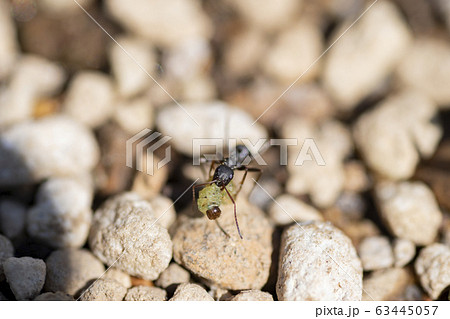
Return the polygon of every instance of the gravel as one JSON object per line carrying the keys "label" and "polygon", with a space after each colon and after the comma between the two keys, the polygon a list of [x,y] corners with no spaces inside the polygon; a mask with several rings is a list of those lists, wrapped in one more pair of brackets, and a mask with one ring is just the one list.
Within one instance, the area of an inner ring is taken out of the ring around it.
{"label": "gravel", "polygon": [[5,275],[10,288],[17,300],[27,300],[34,299],[39,293],[44,286],[46,274],[46,265],[44,261],[40,259],[36,259],[29,257],[24,257],[18,258],[12,257],[7,259],[3,262],[3,266]]}
{"label": "gravel", "polygon": [[187,283],[183,283],[178,286],[173,296],[169,301],[214,301],[214,299],[209,295],[205,289],[200,286],[196,284]]}

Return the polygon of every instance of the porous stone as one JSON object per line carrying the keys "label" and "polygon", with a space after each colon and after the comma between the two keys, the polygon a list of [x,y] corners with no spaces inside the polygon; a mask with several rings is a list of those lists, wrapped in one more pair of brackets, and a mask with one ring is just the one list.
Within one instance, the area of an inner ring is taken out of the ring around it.
{"label": "porous stone", "polygon": [[343,35],[325,58],[323,77],[324,85],[342,110],[351,110],[356,104],[382,84],[382,83],[400,61],[409,47],[411,40],[411,35],[407,25],[395,5],[389,2],[379,2],[366,12],[362,19],[347,31],[350,24],[355,21],[354,15],[337,27],[335,33],[330,42],[334,43],[345,31],[345,37]]}
{"label": "porous stone", "polygon": [[168,268],[163,271],[158,278],[155,283],[156,285],[165,289],[170,286],[175,284],[188,283],[190,279],[190,273],[176,263],[171,263]]}
{"label": "porous stone", "polygon": [[0,3],[0,37],[2,40],[0,43],[0,80],[3,80],[13,69],[19,53],[19,45],[17,39],[17,35],[16,30],[12,16],[10,13],[10,9],[11,5],[8,1],[2,0]]}
{"label": "porous stone", "polygon": [[17,300],[29,300],[35,298],[40,292],[44,285],[46,273],[46,266],[44,261],[40,259],[36,259],[29,257],[23,257],[19,258],[11,257],[4,261],[3,265],[5,276],[10,288]]}
{"label": "porous stone", "polygon": [[432,243],[435,239],[442,221],[442,215],[432,191],[426,185],[421,182],[403,182],[397,183],[385,182],[376,185],[376,200],[379,207],[382,218],[393,234],[398,237],[410,240],[417,245],[426,245]]}
{"label": "porous stone", "polygon": [[71,295],[61,292],[47,292],[37,296],[34,300],[35,301],[74,301],[73,295],[72,297]]}
{"label": "porous stone", "polygon": [[374,271],[369,277],[364,279],[363,284],[364,291],[363,292],[363,301],[390,301],[398,298],[403,292],[408,284],[411,280],[411,277],[405,269],[401,268],[389,268],[386,269]]}
{"label": "porous stone", "polygon": [[215,301],[207,292],[207,291],[200,286],[196,284],[187,283],[183,283],[178,286],[173,296],[169,301]]}
{"label": "porous stone", "polygon": [[132,186],[131,191],[137,193],[143,198],[148,200],[158,195],[166,183],[168,178],[169,172],[168,167],[169,166],[165,165],[159,168],[157,167],[161,160],[158,156],[153,154],[146,156],[143,160],[145,160],[148,165],[153,165],[153,174],[148,174],[145,172],[136,172],[133,182]]}
{"label": "porous stone", "polygon": [[416,248],[414,243],[410,240],[402,238],[396,238],[394,241],[393,245],[394,259],[395,260],[394,265],[396,267],[403,267],[409,263],[414,257],[416,252]]}
{"label": "porous stone", "polygon": [[258,290],[246,290],[248,291],[243,291],[238,294],[231,299],[231,301],[273,301],[273,298],[271,294]]}
{"label": "porous stone", "polygon": [[435,243],[423,248],[415,262],[415,270],[420,279],[421,284],[424,289],[432,299],[437,299],[443,290],[444,291],[450,284],[450,248],[443,244]]}
{"label": "porous stone", "polygon": [[112,265],[121,270],[133,276],[149,280],[155,280],[163,270],[167,268],[172,257],[172,244],[168,231],[157,223],[156,212],[150,203],[140,198],[136,193],[125,193],[114,197],[106,201],[95,213],[89,237],[89,245],[94,254],[107,265]]}
{"label": "porous stone", "polygon": [[5,199],[0,201],[0,232],[10,239],[14,239],[23,235],[25,228],[26,214],[27,210],[25,206],[19,202],[13,200]]}
{"label": "porous stone", "polygon": [[77,180],[68,178],[52,178],[40,186],[37,195],[36,205],[30,209],[27,215],[27,231],[30,236],[54,248],[77,247],[83,246],[86,241],[91,223],[92,217],[92,211],[90,207],[92,202],[93,195],[91,187],[87,186]]}
{"label": "porous stone", "polygon": [[394,262],[394,257],[391,245],[388,238],[384,236],[371,236],[363,239],[358,248],[359,255],[364,269],[366,271],[378,270],[379,269],[388,268],[392,266]]}
{"label": "porous stone", "polygon": [[343,300],[361,300],[362,294],[362,265],[349,238],[329,223],[316,222],[305,226],[294,225],[283,231],[280,253],[278,276],[276,291],[279,300]]}
{"label": "porous stone", "polygon": [[114,279],[106,278],[100,278],[91,285],[80,295],[80,301],[122,301],[125,296],[127,292],[127,289]]}
{"label": "porous stone", "polygon": [[90,252],[84,249],[77,249],[69,248],[52,252],[46,261],[47,273],[45,285],[45,290],[53,292],[63,292],[71,295],[75,295],[81,292],[80,290],[93,280],[99,278],[105,271],[104,265]]}
{"label": "porous stone", "polygon": [[0,186],[12,186],[32,184],[47,178],[57,176],[79,176],[87,173],[97,164],[99,157],[99,149],[93,133],[84,126],[68,117],[57,115],[30,122],[20,123],[3,132],[0,138]]}
{"label": "porous stone", "polygon": [[[238,144],[243,139],[247,139],[253,146],[261,139],[267,138],[268,134],[266,129],[258,123],[252,126],[253,120],[247,113],[224,102],[220,101],[210,101],[208,102],[198,102],[184,103],[182,109],[177,105],[168,105],[162,108],[157,117],[156,121],[159,131],[165,135],[172,137],[170,141],[173,146],[179,151],[189,156],[193,155],[199,158],[199,151],[203,153],[216,151],[223,152],[223,148],[227,146],[223,142],[225,138],[235,139]],[[195,143],[201,142],[197,149],[193,149]]]}
{"label": "porous stone", "polygon": [[421,157],[426,158],[430,157],[435,150],[442,135],[442,130],[439,124],[434,120],[437,113],[437,107],[429,98],[416,91],[403,91],[386,99],[376,106],[374,110],[364,113],[355,124],[353,132],[356,144],[366,164],[377,173],[387,178],[394,180],[406,179],[412,176]]}
{"label": "porous stone", "polygon": [[0,280],[1,282],[4,278],[3,269],[3,262],[7,259],[14,256],[14,248],[10,240],[6,237],[0,234]]}
{"label": "porous stone", "polygon": [[260,289],[268,279],[271,260],[272,245],[271,240],[272,228],[264,214],[256,207],[249,204],[242,198],[237,199],[237,216],[243,239],[240,239],[236,229],[232,204],[222,204],[220,208],[222,213],[218,221],[223,229],[230,237],[220,230],[217,224],[205,217],[192,219],[187,218],[180,222],[173,238],[174,246],[174,258],[177,263],[183,266],[192,273],[205,279],[210,284],[225,289],[239,290],[244,289]]}
{"label": "porous stone", "polygon": [[446,109],[450,104],[450,93],[448,89],[450,85],[450,45],[444,41],[426,37],[418,38],[400,63],[397,70],[398,77],[402,85],[406,86],[423,93],[433,100],[436,104]]}
{"label": "porous stone", "polygon": [[286,187],[287,191],[291,194],[296,195],[301,195],[310,194],[312,202],[316,205],[322,208],[328,207],[334,204],[343,189],[345,180],[345,173],[343,164],[344,160],[353,151],[353,146],[348,129],[338,122],[333,120],[327,120],[320,124],[316,124],[306,119],[294,117],[284,122],[282,128],[282,137],[291,140],[285,143],[295,144],[290,146],[287,155],[287,168],[290,175]]}
{"label": "porous stone", "polygon": [[96,71],[80,71],[73,78],[69,85],[66,97],[63,106],[64,112],[78,121],[90,127],[97,127],[105,123],[113,113],[114,99],[114,93],[112,81],[107,75]]}
{"label": "porous stone", "polygon": [[318,221],[322,221],[323,219],[322,214],[313,207],[305,203],[291,195],[287,194],[284,194],[276,198],[276,201],[272,203],[269,209],[269,215],[273,222],[274,221],[276,225],[282,226],[290,224],[295,222]]}
{"label": "porous stone", "polygon": [[116,268],[109,268],[102,278],[108,278],[116,280],[119,283],[126,288],[130,288],[132,286],[131,279],[130,275]]}
{"label": "porous stone", "polygon": [[211,22],[202,9],[199,1],[195,0],[176,0],[169,3],[163,0],[135,0],[132,6],[125,2],[118,0],[109,0],[105,3],[108,11],[114,19],[129,31],[145,38],[158,46],[168,47],[173,46],[187,39],[198,38],[207,38],[212,34]]}
{"label": "porous stone", "polygon": [[160,288],[154,287],[141,286],[137,286],[129,289],[124,299],[126,301],[165,301],[167,295],[166,291]]}

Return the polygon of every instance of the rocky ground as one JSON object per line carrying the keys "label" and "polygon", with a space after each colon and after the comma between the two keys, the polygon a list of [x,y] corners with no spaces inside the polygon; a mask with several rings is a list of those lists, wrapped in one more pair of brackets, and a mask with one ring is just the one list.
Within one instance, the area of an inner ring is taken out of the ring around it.
{"label": "rocky ground", "polygon": [[[450,7],[447,0],[310,0],[203,0],[78,0],[0,1],[0,229],[0,300],[368,300],[449,300],[450,271]],[[280,158],[283,147],[274,144],[261,155],[266,164],[257,186],[248,177],[236,202],[240,228],[244,239],[238,237],[231,203],[221,205],[220,225],[227,234],[200,213],[192,211],[191,184],[206,181],[201,169],[193,164],[192,140],[200,138],[246,138],[254,144],[261,139],[288,139],[286,166]],[[145,163],[143,172],[127,166],[126,141],[147,127],[172,138],[167,144],[147,156],[134,152],[131,164]],[[304,140],[312,138],[326,165],[311,161],[297,165]],[[168,153],[172,159],[166,166],[156,166]]]}

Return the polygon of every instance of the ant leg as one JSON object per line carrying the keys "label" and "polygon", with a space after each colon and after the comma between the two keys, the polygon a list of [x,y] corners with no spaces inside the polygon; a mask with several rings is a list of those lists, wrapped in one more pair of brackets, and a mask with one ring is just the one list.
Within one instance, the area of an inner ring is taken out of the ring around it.
{"label": "ant leg", "polygon": [[222,227],[219,223],[217,219],[215,219],[215,221],[219,229],[229,238],[231,237]]}
{"label": "ant leg", "polygon": [[243,239],[242,235],[241,234],[237,218],[236,208],[236,204],[235,201],[226,187],[224,187],[228,195],[234,206],[234,214],[235,222],[237,227],[238,233],[241,239]]}
{"label": "ant leg", "polygon": [[195,189],[199,187],[203,187],[204,186],[209,185],[216,182],[217,181],[209,181],[211,182],[201,183],[203,184],[193,185],[192,188],[192,194],[193,198],[192,205],[192,210],[196,212],[197,212],[198,208],[196,209],[194,209],[195,203],[196,203],[195,198]]}
{"label": "ant leg", "polygon": [[[242,188],[244,182],[249,171],[250,172],[257,172],[259,173],[257,178],[256,179],[257,182],[262,174],[262,170],[260,168],[252,167],[248,167],[244,166],[237,169],[238,170],[245,170],[245,172],[240,184],[239,188],[235,195],[236,196],[238,195]],[[253,188],[252,189],[253,191]]]}

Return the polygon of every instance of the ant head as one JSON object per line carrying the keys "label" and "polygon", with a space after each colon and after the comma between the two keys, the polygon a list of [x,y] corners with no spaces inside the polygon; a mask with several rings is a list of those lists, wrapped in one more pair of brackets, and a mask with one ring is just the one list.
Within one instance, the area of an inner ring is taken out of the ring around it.
{"label": "ant head", "polygon": [[228,166],[224,164],[220,164],[216,169],[213,176],[213,180],[216,181],[215,184],[220,187],[225,186],[227,186],[233,178],[234,177],[234,173],[233,169]]}
{"label": "ant head", "polygon": [[219,207],[217,206],[213,206],[212,208],[207,210],[206,213],[207,217],[211,220],[214,220],[221,216],[221,211]]}

